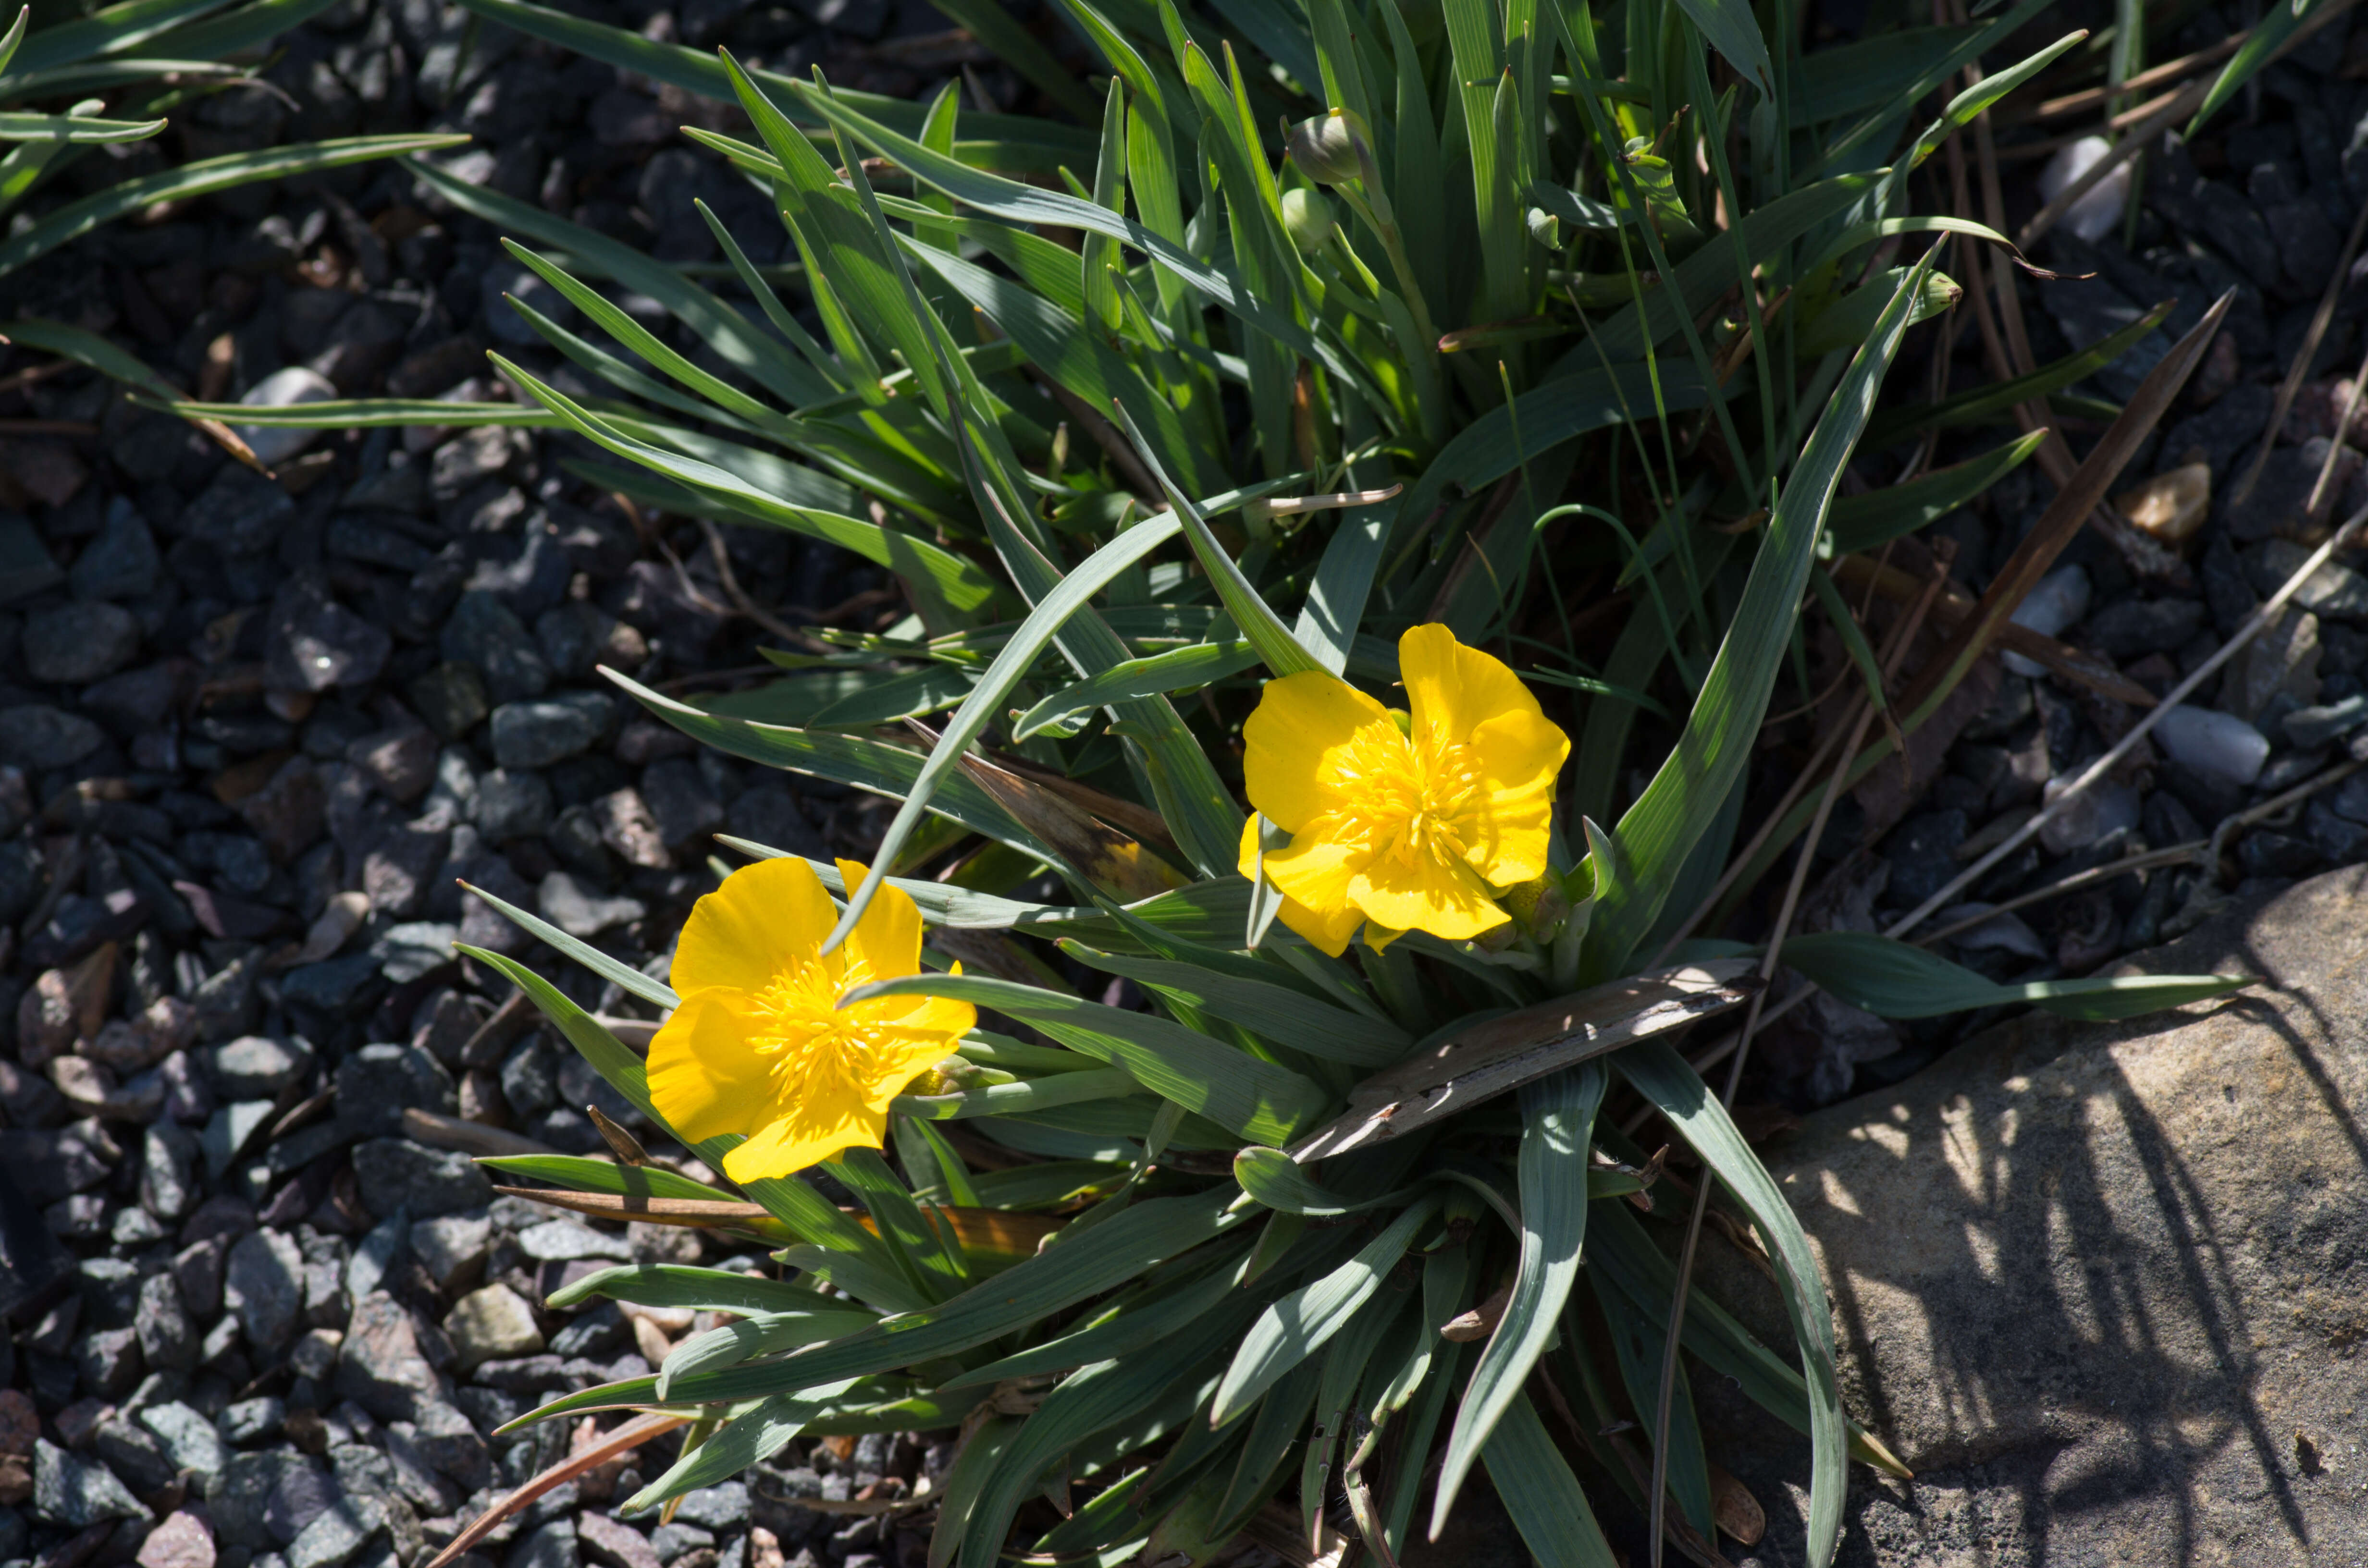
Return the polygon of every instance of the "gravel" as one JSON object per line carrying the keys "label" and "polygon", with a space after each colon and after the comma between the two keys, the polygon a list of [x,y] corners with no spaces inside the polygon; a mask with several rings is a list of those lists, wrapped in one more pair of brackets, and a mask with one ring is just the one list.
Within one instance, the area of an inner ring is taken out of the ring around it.
{"label": "gravel", "polygon": [[[452,941],[522,955],[589,1011],[638,1008],[623,989],[560,961],[455,885],[462,880],[655,974],[720,830],[820,859],[869,848],[880,802],[696,749],[597,672],[697,698],[771,639],[712,608],[728,601],[701,529],[627,507],[565,465],[596,455],[572,437],[528,429],[270,432],[276,480],[78,373],[0,392],[0,417],[97,427],[97,437],[12,437],[11,452],[57,482],[0,521],[0,1167],[69,1256],[71,1276],[15,1316],[5,1382],[45,1434],[94,1399],[118,1405],[74,1444],[28,1443],[23,1502],[0,1506],[0,1562],[47,1558],[94,1519],[131,1520],[104,1561],[152,1568],[413,1568],[549,1454],[492,1430],[552,1392],[649,1370],[631,1324],[543,1306],[559,1283],[613,1262],[700,1256],[696,1236],[638,1234],[497,1200],[483,1168],[407,1136],[403,1108],[466,1116],[564,1149],[598,1150],[579,1065],[546,1033],[481,1033],[512,988]],[[2227,635],[2316,541],[2303,506],[2332,429],[2334,376],[2358,358],[2368,290],[2346,290],[2324,356],[2246,506],[2229,495],[2262,443],[2273,391],[2368,180],[2368,163],[2271,136],[2242,151],[2233,116],[2197,149],[2146,159],[2137,244],[2053,234],[2037,258],[2066,280],[2018,282],[2042,361],[2174,294],[2174,335],[2225,286],[2239,287],[2231,330],[2123,483],[2203,461],[2215,498],[2183,578],[2149,583],[2084,532],[2029,619],[2162,692]],[[575,375],[500,300],[507,290],[564,323],[568,308],[393,163],[200,200],[11,275],[24,309],[110,335],[175,377],[258,405],[326,394],[506,397],[482,351],[499,346],[543,375]],[[188,118],[227,148],[363,131],[469,130],[461,176],[677,259],[713,259],[712,242],[679,194],[700,194],[769,265],[783,256],[761,199],[673,135],[686,119],[737,133],[735,118],[434,4],[347,0],[283,41],[266,92],[200,99]],[[2192,699],[2217,743],[2172,729],[2063,824],[1961,896],[1994,903],[2135,849],[2205,837],[2224,818],[2343,760],[2368,727],[2368,581],[2357,554],[2317,573],[2279,631]],[[2130,714],[2031,668],[2002,674],[1913,790],[1845,800],[1820,872],[1824,928],[1871,928],[1953,878],[1968,850],[2110,745]],[[512,1568],[852,1564],[902,1560],[876,1525],[795,1507],[922,1468],[914,1445],[791,1445],[746,1485],[695,1494],[665,1529],[611,1518],[592,1478],[482,1550]],[[2227,893],[2368,856],[2368,775],[2354,775],[2287,820],[2237,835],[2226,886],[2178,868],[1974,929],[1944,950],[1997,979],[2055,979],[2189,927]],[[822,6],[584,3],[583,14],[871,90],[911,96],[923,83],[871,46],[949,25],[918,4],[846,0]],[[1773,1029],[1746,1094],[1799,1108],[1896,1079],[1953,1041],[1950,1019],[1870,1033],[1837,1018],[1831,1046]],[[769,529],[723,529],[734,577],[769,607],[837,605],[882,584],[872,567]],[[1962,583],[1978,593],[2052,495],[2027,469],[1950,520]],[[2261,131],[2317,115],[2346,145],[2368,111],[2368,85],[2296,60],[2263,74]],[[2341,469],[2340,516],[2368,498],[2368,482]],[[2082,391],[2121,398],[2136,357]],[[1008,71],[974,62],[990,92],[1018,100]],[[633,1460],[643,1480],[672,1462],[663,1442]]]}

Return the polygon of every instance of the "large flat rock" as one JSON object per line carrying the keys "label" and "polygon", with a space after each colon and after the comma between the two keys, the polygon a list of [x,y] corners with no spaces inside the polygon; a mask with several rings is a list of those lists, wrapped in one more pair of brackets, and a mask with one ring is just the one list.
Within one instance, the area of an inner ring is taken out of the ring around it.
{"label": "large flat rock", "polygon": [[[2238,998],[2114,1025],[2077,1026],[2037,1015],[1990,1030],[1896,1088],[1828,1108],[1768,1153],[1826,1267],[1850,1405],[1918,1473],[1910,1483],[1856,1471],[1844,1562],[1918,1568],[2368,1562],[2368,869],[2319,876],[2209,926],[2133,966],[2152,972],[2250,971],[2266,983]],[[1806,1446],[1745,1406],[1719,1407],[1714,1444],[1772,1515],[1770,1539],[1736,1561],[1797,1563]],[[1706,1242],[1704,1278],[1782,1345],[1771,1295],[1729,1244]]]}

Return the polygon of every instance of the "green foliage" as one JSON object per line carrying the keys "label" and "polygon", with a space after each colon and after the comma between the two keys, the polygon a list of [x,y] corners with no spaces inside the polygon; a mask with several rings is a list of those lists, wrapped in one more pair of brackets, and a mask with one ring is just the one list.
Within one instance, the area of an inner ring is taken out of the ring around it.
{"label": "green foliage", "polygon": [[[225,155],[134,176],[60,206],[31,222],[5,223],[7,216],[97,144],[145,141],[166,130],[165,109],[247,79],[246,69],[221,62],[222,57],[250,51],[328,8],[333,0],[250,0],[225,7],[222,0],[121,0],[77,19],[32,30],[30,6],[21,8],[0,38],[0,277],[127,213],[242,185],[454,145],[466,137],[421,135],[357,137]],[[122,369],[68,347],[58,349],[113,375]],[[110,119],[108,99],[86,95],[102,90],[122,94]],[[0,332],[17,338],[14,324]]]}
{"label": "green foliage", "polygon": [[[1984,422],[2087,377],[2154,322],[2008,387],[1912,404],[1888,373],[1914,324],[1949,307],[1997,234],[1955,216],[1909,211],[1907,171],[2070,42],[2000,65],[1911,137],[1909,111],[2044,1],[1966,27],[1884,34],[1807,68],[1795,9],[1718,0],[1429,0],[1214,1],[1215,21],[1168,0],[1059,0],[1071,38],[1021,30],[996,0],[946,6],[1076,123],[975,112],[953,90],[909,106],[748,69],[516,0],[463,0],[477,14],[738,108],[746,136],[689,131],[773,199],[797,267],[759,270],[711,214],[734,277],[712,287],[556,216],[413,164],[424,185],[484,220],[590,324],[579,333],[520,313],[602,390],[572,397],[513,365],[505,373],[591,450],[575,471],[666,510],[830,540],[895,576],[911,613],[875,631],[817,629],[770,683],[692,705],[617,680],[653,713],[713,746],[900,802],[866,875],[815,866],[852,925],[885,887],[911,896],[946,951],[860,994],[966,998],[991,1022],[894,1107],[890,1149],[841,1162],[862,1223],[792,1176],[747,1186],[804,1281],[759,1289],[723,1270],[609,1270],[570,1292],[735,1312],[648,1378],[570,1396],[538,1415],[657,1403],[723,1425],[632,1502],[650,1507],[813,1432],[970,1426],[940,1507],[932,1568],[1198,1552],[1271,1503],[1312,1519],[1340,1500],[1378,1549],[1437,1528],[1477,1464],[1543,1562],[1614,1562],[1596,1506],[1639,1486],[1602,1434],[1645,1449],[1676,1273],[1650,1232],[1668,1222],[1604,1099],[1656,1109],[1769,1246],[1794,1341],[1780,1353],[1696,1295],[1681,1317],[1687,1354],[1809,1437],[1808,1558],[1832,1561],[1850,1460],[1897,1466],[1842,1410],[1830,1322],[1805,1235],[1717,1097],[1665,1038],[1581,1064],[1532,1004],[1605,1009],[1735,852],[1746,766],[1785,686],[1821,559],[1876,548],[1972,500],[2035,449],[2026,437],[1893,488],[1836,500],[1861,449]],[[1328,670],[1396,705],[1395,639],[1431,621],[1506,656],[1577,742],[1551,867],[1488,943],[1412,936],[1335,960],[1294,937],[1236,867],[1272,846],[1241,799],[1239,734],[1263,677]],[[1999,987],[1898,942],[1820,936],[1787,948],[1796,970],[1862,1006],[1900,1014],[2024,1001],[2095,1017],[2218,993],[2218,978]],[[1357,1085],[1488,1024],[1532,1028],[1520,1092],[1314,1165],[1284,1152],[1340,1112]],[[481,954],[515,980],[628,1100],[656,1119],[640,1060],[524,963]],[[1667,1429],[1674,1518],[1710,1533],[1710,1474],[1689,1402]],[[506,1163],[515,1173],[612,1198],[714,1201],[594,1163]],[[656,1011],[673,992],[518,910],[505,913]],[[1025,1501],[1064,1482],[1088,1491],[1050,1532],[1012,1534]],[[386,405],[333,418],[449,423],[453,405]],[[620,308],[620,290],[659,302],[703,353]],[[1578,643],[1579,583],[1625,613]],[[1138,985],[1144,1007],[1106,1006],[1103,975]],[[1436,1515],[1415,1513],[1436,1453]]]}

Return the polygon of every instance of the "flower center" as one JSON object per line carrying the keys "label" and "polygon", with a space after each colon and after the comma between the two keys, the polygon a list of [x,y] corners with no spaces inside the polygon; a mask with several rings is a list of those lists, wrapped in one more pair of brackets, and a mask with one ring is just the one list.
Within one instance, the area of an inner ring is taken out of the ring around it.
{"label": "flower center", "polygon": [[776,973],[756,998],[761,1019],[751,1044],[770,1060],[773,1084],[778,1093],[805,1096],[840,1091],[863,1092],[875,1075],[872,1070],[888,1045],[882,1026],[866,1017],[868,1008],[837,1009],[837,999],[844,991],[874,980],[869,963],[849,954],[841,965],[827,966],[812,958]]}
{"label": "flower center", "polygon": [[1458,860],[1466,851],[1465,821],[1480,784],[1478,762],[1468,747],[1431,731],[1410,741],[1390,729],[1369,725],[1351,743],[1342,779],[1358,823],[1373,851],[1410,866],[1422,858]]}

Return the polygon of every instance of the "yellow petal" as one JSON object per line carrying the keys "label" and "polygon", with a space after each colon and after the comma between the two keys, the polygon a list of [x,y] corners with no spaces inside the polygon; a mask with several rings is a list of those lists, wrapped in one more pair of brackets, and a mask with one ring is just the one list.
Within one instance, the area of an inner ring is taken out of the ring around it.
{"label": "yellow petal", "polygon": [[736,1182],[787,1176],[833,1158],[851,1146],[882,1147],[887,1118],[884,1107],[877,1110],[856,1102],[842,1106],[795,1108],[769,1121],[724,1156],[724,1173]]}
{"label": "yellow petal", "polygon": [[1330,915],[1320,914],[1285,895],[1277,913],[1277,918],[1308,943],[1333,958],[1342,957],[1363,917],[1354,906],[1347,906]]}
{"label": "yellow petal", "polygon": [[[887,979],[917,972],[923,927],[919,911],[909,894],[883,881],[844,946],[850,963],[867,971],[871,979]],[[837,864],[850,894],[866,874],[866,868],[857,862],[842,859]]]}
{"label": "yellow petal", "polygon": [[[935,1042],[939,1057],[951,1049],[951,1042],[969,1033],[976,1025],[976,1007],[969,1002],[935,996],[894,996],[859,1004],[848,1010],[865,1020],[878,1019],[900,1033]],[[960,974],[959,965],[951,972]]]}
{"label": "yellow petal", "polygon": [[1482,787],[1455,824],[1466,847],[1465,861],[1487,881],[1500,888],[1530,880],[1545,869],[1555,782],[1570,748],[1566,734],[1538,712],[1511,710],[1482,722],[1472,733],[1465,754],[1478,763]]}
{"label": "yellow petal", "polygon": [[1399,647],[1402,679],[1408,693],[1412,726],[1417,737],[1464,741],[1485,722],[1509,711],[1541,714],[1540,703],[1508,665],[1482,651],[1462,645],[1447,626],[1432,623],[1410,628],[1402,635]]}
{"label": "yellow petal", "polygon": [[1350,879],[1349,896],[1374,925],[1423,931],[1448,940],[1466,940],[1509,919],[1489,896],[1487,888],[1467,866],[1430,854],[1419,854],[1406,861],[1395,855],[1375,856]]}
{"label": "yellow petal", "polygon": [[761,860],[733,872],[717,891],[698,899],[680,936],[670,971],[671,984],[684,995],[709,986],[725,986],[753,992],[761,990],[776,974],[812,956],[837,919],[832,901],[811,868],[802,859],[785,858]]}
{"label": "yellow petal", "polygon": [[752,1132],[774,1112],[776,1095],[769,1060],[752,1045],[760,1019],[748,994],[732,988],[712,986],[690,993],[652,1039],[646,1077],[652,1101],[664,1120],[685,1140],[694,1143],[726,1134]]}
{"label": "yellow petal", "polygon": [[1263,860],[1268,877],[1276,888],[1319,916],[1333,916],[1352,905],[1351,883],[1372,854],[1361,835],[1353,834],[1353,825],[1338,816],[1316,817],[1283,848],[1268,851]]}
{"label": "yellow petal", "polygon": [[[1331,957],[1341,957],[1361,917],[1353,907],[1346,904],[1327,915],[1321,915],[1284,893],[1276,915],[1285,926]],[[1245,823],[1238,863],[1239,875],[1255,881],[1258,874],[1258,815],[1253,814]]]}
{"label": "yellow petal", "polygon": [[1322,672],[1305,671],[1269,682],[1245,728],[1245,789],[1254,808],[1283,829],[1297,834],[1312,818],[1347,803],[1341,790],[1353,750],[1402,759],[1401,766],[1410,773],[1411,756],[1383,706],[1336,676]]}

